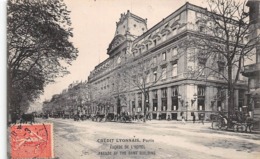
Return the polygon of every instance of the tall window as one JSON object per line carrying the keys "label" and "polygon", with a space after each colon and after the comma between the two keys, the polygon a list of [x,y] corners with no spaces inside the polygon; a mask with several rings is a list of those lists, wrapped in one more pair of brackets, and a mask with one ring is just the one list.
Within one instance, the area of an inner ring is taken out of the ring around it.
{"label": "tall window", "polygon": [[178,86],[173,86],[172,89],[172,109],[170,110],[175,110],[173,111],[178,110]]}
{"label": "tall window", "polygon": [[139,52],[141,55],[142,52],[141,48],[139,48]]}
{"label": "tall window", "polygon": [[173,47],[175,48],[172,48],[173,52],[172,56],[176,56],[178,54],[177,49],[177,47]]}
{"label": "tall window", "polygon": [[144,45],[146,46],[146,50],[150,49],[149,48],[148,44]]}
{"label": "tall window", "polygon": [[153,90],[152,92],[153,96],[152,95],[153,103],[153,111],[157,111],[158,105],[158,99],[157,90]]}
{"label": "tall window", "polygon": [[142,109],[142,93],[138,93],[138,111],[139,113]]}
{"label": "tall window", "polygon": [[244,105],[244,97],[245,91],[243,90],[239,90],[238,93],[240,94],[238,96],[239,100],[238,98],[239,104],[238,103],[239,110],[242,110],[242,106]]}
{"label": "tall window", "polygon": [[177,72],[178,68],[177,65],[178,67],[177,63],[176,63],[172,65],[172,77],[176,77],[177,76]]}
{"label": "tall window", "polygon": [[166,52],[163,52],[162,55],[162,60],[165,61],[166,61]]}
{"label": "tall window", "polygon": [[152,41],[154,42],[154,46],[158,45],[157,44],[157,40],[155,39]]}
{"label": "tall window", "polygon": [[219,70],[219,78],[223,78],[224,74],[224,67],[222,66],[218,66]]}
{"label": "tall window", "polygon": [[198,86],[198,96],[205,96],[205,86]]}
{"label": "tall window", "polygon": [[166,79],[166,66],[162,67],[162,78],[163,80]]}
{"label": "tall window", "polygon": [[157,80],[157,70],[154,70],[153,74],[154,78],[154,82],[155,81]]}
{"label": "tall window", "polygon": [[146,79],[146,83],[149,83],[150,81],[150,73],[147,73]]}
{"label": "tall window", "polygon": [[157,56],[153,57],[153,63],[156,64],[157,62],[157,57],[155,57]]}
{"label": "tall window", "polygon": [[198,86],[197,95],[198,93],[198,110],[200,111],[205,110],[205,86]]}
{"label": "tall window", "polygon": [[198,70],[200,75],[205,76],[205,63],[200,62],[198,67],[200,67],[198,69],[200,70]]}
{"label": "tall window", "polygon": [[167,111],[167,88],[163,88],[161,89],[162,93],[162,99],[161,97],[162,103],[162,111]]}

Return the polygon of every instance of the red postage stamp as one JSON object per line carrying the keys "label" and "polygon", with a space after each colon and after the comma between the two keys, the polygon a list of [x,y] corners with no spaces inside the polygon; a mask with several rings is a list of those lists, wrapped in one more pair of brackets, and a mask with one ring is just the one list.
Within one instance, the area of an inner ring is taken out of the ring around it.
{"label": "red postage stamp", "polygon": [[11,158],[19,159],[20,158],[53,158],[54,154],[53,153],[53,129],[52,124],[47,123],[49,124],[35,124],[31,125],[29,124],[15,125],[11,126],[10,131],[10,138]]}

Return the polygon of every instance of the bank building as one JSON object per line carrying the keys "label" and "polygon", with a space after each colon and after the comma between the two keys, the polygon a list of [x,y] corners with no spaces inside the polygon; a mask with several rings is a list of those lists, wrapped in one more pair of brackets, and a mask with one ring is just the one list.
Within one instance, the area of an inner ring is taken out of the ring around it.
{"label": "bank building", "polygon": [[[199,50],[193,49],[185,49],[185,40],[194,35],[205,34],[205,24],[201,19],[208,13],[207,9],[188,3],[186,3],[178,9],[168,16],[149,29],[147,27],[147,20],[134,14],[129,11],[121,15],[119,20],[116,24],[116,29],[114,37],[108,46],[107,53],[109,57],[95,67],[88,77],[88,84],[90,88],[92,104],[90,108],[93,113],[98,112],[120,114],[118,113],[126,112],[133,115],[138,114],[144,114],[144,110],[150,114],[152,119],[163,119],[180,120],[183,116],[188,120],[192,120],[192,116],[195,115],[197,121],[201,114],[210,119],[210,115],[219,111],[227,111],[228,100],[227,99],[227,83],[222,76],[215,74],[209,75],[209,70],[202,68],[207,65],[208,59],[202,56],[192,56]],[[247,78],[239,74],[239,78],[235,88],[235,106],[237,110],[241,110],[246,103],[247,99],[246,93],[247,89]],[[138,76],[140,71],[146,72],[147,75],[145,79],[140,78],[139,81],[131,81],[143,83],[147,86],[144,94],[138,85],[134,86],[129,84],[130,76],[123,73],[125,69],[131,69],[129,66],[136,68],[149,62],[144,69],[140,68],[136,75],[132,74],[131,76]],[[219,72],[225,72],[225,60],[221,57],[214,61]],[[199,70],[198,73],[191,73],[192,70]],[[121,80],[122,76],[128,79]],[[98,102],[103,100],[103,105]]]}

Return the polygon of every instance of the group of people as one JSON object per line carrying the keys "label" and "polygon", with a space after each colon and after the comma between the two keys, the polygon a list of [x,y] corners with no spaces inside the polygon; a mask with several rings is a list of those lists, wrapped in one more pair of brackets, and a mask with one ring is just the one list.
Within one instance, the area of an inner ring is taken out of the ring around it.
{"label": "group of people", "polygon": [[[198,121],[202,123],[204,126],[205,114],[204,113],[200,113],[199,116],[199,120]],[[193,125],[196,121],[196,116],[193,112],[192,114],[192,117]],[[185,117],[183,113],[182,115],[182,123],[185,124],[187,119]]]}

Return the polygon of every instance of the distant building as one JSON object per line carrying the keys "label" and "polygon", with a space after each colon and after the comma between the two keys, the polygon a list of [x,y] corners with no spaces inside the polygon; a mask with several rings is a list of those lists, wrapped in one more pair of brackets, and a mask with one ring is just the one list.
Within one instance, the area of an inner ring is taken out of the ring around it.
{"label": "distant building", "polygon": [[[208,117],[219,110],[223,110],[227,111],[227,95],[226,84],[220,76],[213,76],[206,79],[203,72],[200,77],[195,79],[188,76],[189,72],[189,67],[198,67],[198,65],[205,65],[203,58],[190,61],[187,57],[194,52],[184,51],[180,54],[180,46],[183,40],[187,39],[195,32],[203,32],[203,26],[199,21],[203,13],[207,12],[207,9],[187,3],[181,7],[147,31],[147,20],[135,15],[129,11],[125,14],[121,14],[120,20],[116,24],[116,32],[114,37],[107,50],[108,58],[97,66],[90,74],[88,78],[88,83],[91,88],[92,98],[93,101],[104,95],[110,95],[115,98],[120,97],[116,95],[115,86],[117,84],[115,81],[116,72],[127,63],[132,62],[141,58],[152,60],[155,65],[149,70],[150,74],[150,81],[156,78],[159,72],[164,72],[163,78],[150,88],[148,101],[143,101],[144,97],[138,88],[130,87],[124,93],[126,99],[119,99],[120,102],[124,101],[124,108],[117,108],[123,104],[115,102],[113,107],[106,108],[104,107],[95,109],[115,113],[120,113],[120,111],[127,111],[131,114],[143,113],[145,108],[145,103],[149,103],[147,110],[151,114],[153,119],[165,119],[169,117],[174,120],[180,120],[184,114],[190,121],[194,113],[198,119],[200,113],[205,113]],[[241,109],[244,104],[246,99],[245,94],[247,88],[246,79],[241,75],[235,90],[235,104],[237,109]],[[93,110],[100,105],[92,104]],[[220,64],[224,60],[218,59]]]}
{"label": "distant building", "polygon": [[[252,62],[251,60],[249,65],[248,61],[244,64],[245,66],[244,65],[243,75],[249,78],[248,81],[248,92],[249,98],[247,105],[249,105],[249,109],[253,111],[253,117],[255,121],[257,121],[254,126],[255,129],[260,129],[260,46],[255,47],[255,54],[252,58]],[[256,0],[248,0],[247,5],[250,9],[249,13],[250,15],[250,21],[255,25],[252,25],[251,30],[253,31],[251,37],[252,38],[256,38],[254,37],[259,36],[260,30],[260,1]]]}

